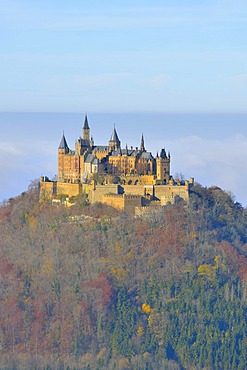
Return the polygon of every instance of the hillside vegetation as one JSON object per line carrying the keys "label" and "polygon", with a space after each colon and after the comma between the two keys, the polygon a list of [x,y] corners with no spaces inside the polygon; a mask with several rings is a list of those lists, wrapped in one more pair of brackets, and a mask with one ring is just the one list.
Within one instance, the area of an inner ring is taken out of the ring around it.
{"label": "hillside vegetation", "polygon": [[101,204],[87,205],[84,198],[78,198],[75,206],[69,209],[38,202],[38,188],[33,184],[26,192],[0,206],[0,369],[123,369],[246,369],[247,351],[247,211],[227,193],[216,187],[206,188],[196,184],[188,207],[181,201],[139,219],[133,219]]}

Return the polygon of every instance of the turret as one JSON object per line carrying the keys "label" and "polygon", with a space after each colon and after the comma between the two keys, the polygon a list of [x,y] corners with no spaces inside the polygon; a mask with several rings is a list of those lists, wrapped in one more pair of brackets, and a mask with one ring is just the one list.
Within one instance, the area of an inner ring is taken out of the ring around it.
{"label": "turret", "polygon": [[166,184],[169,182],[170,176],[170,152],[168,156],[167,157],[166,150],[163,148],[160,153],[160,155],[159,157],[157,152],[156,161],[156,174],[157,180],[161,181]]}
{"label": "turret", "polygon": [[90,129],[89,127],[87,115],[85,115],[84,125],[82,130],[82,134],[83,140],[85,140],[89,142],[90,142]]}
{"label": "turret", "polygon": [[58,150],[65,154],[67,154],[69,152],[69,148],[65,137],[64,134],[64,132],[58,149]]}
{"label": "turret", "polygon": [[166,159],[167,157],[165,149],[163,148],[161,151],[160,156],[162,159]]}
{"label": "turret", "polygon": [[118,137],[115,127],[115,126],[114,124],[114,129],[112,133],[111,137],[109,141],[109,146],[110,150],[115,150],[120,149],[120,145],[121,143]]}
{"label": "turret", "polygon": [[66,154],[68,154],[70,150],[67,143],[66,139],[63,132],[63,135],[60,144],[58,148],[58,177],[59,181],[63,181],[65,173],[65,158]]}

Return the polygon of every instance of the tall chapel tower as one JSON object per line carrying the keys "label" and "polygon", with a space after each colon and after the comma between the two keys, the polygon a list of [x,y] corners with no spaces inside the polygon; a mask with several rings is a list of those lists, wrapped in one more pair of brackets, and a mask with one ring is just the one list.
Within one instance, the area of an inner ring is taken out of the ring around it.
{"label": "tall chapel tower", "polygon": [[83,140],[90,142],[90,129],[89,127],[87,115],[85,115],[84,125],[82,131],[82,136]]}

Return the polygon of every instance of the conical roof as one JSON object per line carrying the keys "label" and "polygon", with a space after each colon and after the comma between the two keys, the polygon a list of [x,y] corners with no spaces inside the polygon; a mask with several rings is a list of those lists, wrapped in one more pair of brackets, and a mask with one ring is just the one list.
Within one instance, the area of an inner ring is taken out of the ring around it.
{"label": "conical roof", "polygon": [[114,125],[114,129],[111,136],[110,141],[111,142],[120,143],[120,141],[117,134],[115,127]]}
{"label": "conical roof", "polygon": [[68,145],[65,137],[63,133],[63,135],[58,149],[68,149]]}
{"label": "conical roof", "polygon": [[85,115],[85,117],[83,129],[89,129],[89,127],[87,115]]}
{"label": "conical roof", "polygon": [[162,149],[160,155],[160,156],[162,159],[166,159],[167,157],[165,149]]}

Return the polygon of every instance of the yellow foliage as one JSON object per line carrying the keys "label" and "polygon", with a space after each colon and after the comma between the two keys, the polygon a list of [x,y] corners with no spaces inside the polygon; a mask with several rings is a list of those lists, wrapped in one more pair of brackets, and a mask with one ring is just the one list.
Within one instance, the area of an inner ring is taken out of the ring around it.
{"label": "yellow foliage", "polygon": [[27,297],[24,301],[25,304],[30,303],[28,302],[32,299],[29,297]]}
{"label": "yellow foliage", "polygon": [[150,358],[150,354],[147,352],[146,351],[143,355],[143,359],[146,360],[148,360]]}
{"label": "yellow foliage", "polygon": [[29,222],[29,226],[32,231],[36,231],[37,225],[36,218],[32,215],[31,217],[30,215]]}
{"label": "yellow foliage", "polygon": [[85,366],[90,366],[90,362],[92,361],[93,357],[94,356],[90,353],[86,353],[82,358],[83,362],[84,362]]}
{"label": "yellow foliage", "polygon": [[111,270],[115,277],[119,280],[121,280],[126,276],[127,272],[122,268],[118,268],[112,267]]}
{"label": "yellow foliage", "polygon": [[147,313],[145,314],[150,314],[152,310],[150,306],[145,303],[143,303],[142,308],[143,312]]}
{"label": "yellow foliage", "polygon": [[120,370],[123,369],[130,369],[130,367],[129,360],[126,358],[122,358],[118,361],[118,365]]}
{"label": "yellow foliage", "polygon": [[126,258],[127,261],[131,261],[134,257],[134,254],[133,249],[127,253]]}
{"label": "yellow foliage", "polygon": [[102,348],[100,352],[98,353],[97,358],[98,359],[104,359],[106,355],[106,348]]}
{"label": "yellow foliage", "polygon": [[220,256],[218,255],[214,258],[215,264],[215,268],[218,269],[219,268],[219,264]]}
{"label": "yellow foliage", "polygon": [[122,248],[121,244],[117,242],[115,245],[115,248],[114,249],[115,253],[119,253],[122,252]]}
{"label": "yellow foliage", "polygon": [[141,336],[144,334],[144,328],[142,327],[138,327],[137,333],[140,337]]}
{"label": "yellow foliage", "polygon": [[216,273],[215,267],[208,264],[204,264],[206,265],[200,265],[198,268],[198,274],[201,276],[205,276],[211,280],[215,279]]}
{"label": "yellow foliage", "polygon": [[53,260],[49,259],[45,261],[44,260],[44,264],[42,268],[42,273],[47,276],[51,276],[51,275],[53,271]]}
{"label": "yellow foliage", "polygon": [[191,231],[190,234],[190,239],[192,240],[196,238],[197,234],[195,232]]}

